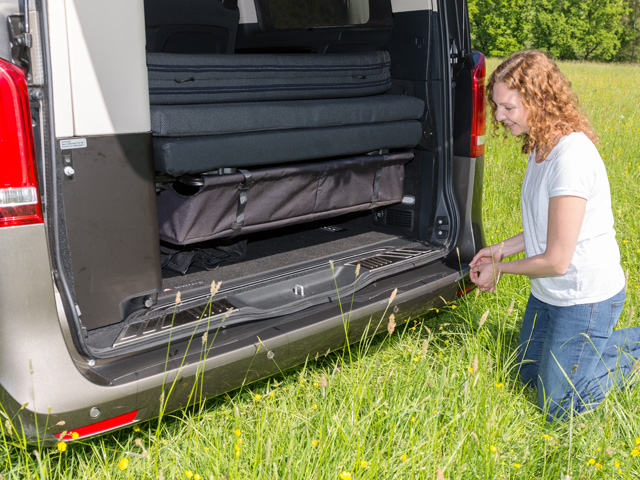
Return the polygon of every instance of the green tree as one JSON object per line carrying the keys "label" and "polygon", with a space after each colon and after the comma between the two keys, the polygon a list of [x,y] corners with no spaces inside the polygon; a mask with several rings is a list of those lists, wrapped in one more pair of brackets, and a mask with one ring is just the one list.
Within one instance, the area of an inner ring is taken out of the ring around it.
{"label": "green tree", "polygon": [[[634,52],[638,38],[639,11],[638,0],[469,0],[472,40],[474,47],[491,56],[504,56],[522,48],[539,48],[560,59],[611,60],[618,52],[621,46],[631,47]],[[630,3],[635,5],[635,9],[630,7]]]}
{"label": "green tree", "polygon": [[636,62],[640,60],[640,0],[627,0],[628,9],[626,14],[622,20],[622,26],[623,30],[620,38],[621,42],[619,50],[615,57],[615,61]]}
{"label": "green tree", "polygon": [[526,47],[525,41],[528,35],[525,20],[523,13],[532,0],[469,0],[468,5],[469,9],[472,41],[474,48],[490,56],[506,56],[515,51],[520,50]]}

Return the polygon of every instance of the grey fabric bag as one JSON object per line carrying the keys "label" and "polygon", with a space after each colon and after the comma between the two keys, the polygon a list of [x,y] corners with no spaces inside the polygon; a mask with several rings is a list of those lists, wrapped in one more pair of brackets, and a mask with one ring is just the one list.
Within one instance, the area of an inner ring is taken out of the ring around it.
{"label": "grey fabric bag", "polygon": [[159,230],[161,239],[171,243],[184,245],[217,238],[223,238],[336,216],[356,211],[374,208],[400,202],[403,194],[404,166],[414,156],[410,151],[383,155],[369,155],[323,162],[274,168],[265,168],[252,171],[244,170],[228,175],[213,175],[204,177],[204,185],[195,195],[181,195],[177,186],[171,185],[158,195]]}

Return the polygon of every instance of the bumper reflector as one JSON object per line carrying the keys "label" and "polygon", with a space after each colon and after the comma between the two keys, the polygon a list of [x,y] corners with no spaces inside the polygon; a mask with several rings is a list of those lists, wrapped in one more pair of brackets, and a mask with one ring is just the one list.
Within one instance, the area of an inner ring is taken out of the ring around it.
{"label": "bumper reflector", "polygon": [[89,425],[81,427],[68,431],[56,434],[53,435],[62,440],[68,440],[77,439],[89,436],[103,433],[107,431],[122,427],[133,422],[138,414],[138,410],[132,412],[108,419]]}

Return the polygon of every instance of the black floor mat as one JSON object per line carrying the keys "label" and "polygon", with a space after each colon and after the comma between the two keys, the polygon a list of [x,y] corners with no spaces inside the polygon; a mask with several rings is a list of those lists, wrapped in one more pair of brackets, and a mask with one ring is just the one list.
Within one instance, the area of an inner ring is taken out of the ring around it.
{"label": "black floor mat", "polygon": [[226,282],[235,279],[251,276],[308,261],[314,258],[327,257],[351,250],[397,238],[397,236],[371,230],[372,223],[369,216],[347,222],[331,224],[327,223],[257,234],[248,238],[247,254],[241,261],[221,266],[211,271],[191,269],[185,275],[163,270],[163,289],[179,289],[188,286],[206,285],[214,281]]}

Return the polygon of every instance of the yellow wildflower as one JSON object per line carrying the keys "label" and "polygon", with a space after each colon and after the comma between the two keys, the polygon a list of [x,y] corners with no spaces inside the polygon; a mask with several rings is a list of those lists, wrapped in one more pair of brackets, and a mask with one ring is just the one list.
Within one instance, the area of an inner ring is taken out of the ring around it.
{"label": "yellow wildflower", "polygon": [[370,462],[364,460],[360,462],[360,468],[364,469],[368,469],[370,466]]}
{"label": "yellow wildflower", "polygon": [[640,437],[636,437],[635,440],[635,444],[640,446]]}
{"label": "yellow wildflower", "polygon": [[494,453],[498,451],[497,447],[496,447],[492,445],[489,448],[489,450],[493,453]]}
{"label": "yellow wildflower", "polygon": [[407,461],[407,457],[406,453],[402,455],[401,460],[402,462],[406,462]]}
{"label": "yellow wildflower", "polygon": [[517,469],[519,469],[521,466],[521,464],[519,463],[514,463],[514,467]]}
{"label": "yellow wildflower", "polygon": [[122,458],[118,463],[118,468],[123,471],[127,469],[129,465],[129,459],[127,458]]}
{"label": "yellow wildflower", "polygon": [[496,382],[495,387],[499,389],[503,387],[504,384],[502,383],[497,383]]}
{"label": "yellow wildflower", "polygon": [[61,452],[65,452],[67,448],[67,444],[64,442],[58,442],[57,447],[57,449]]}
{"label": "yellow wildflower", "polygon": [[254,396],[254,400],[256,401],[260,401],[262,397],[261,396],[260,394],[255,394]]}
{"label": "yellow wildflower", "polygon": [[620,464],[618,460],[615,460],[614,463],[615,468],[619,468],[620,466]]}
{"label": "yellow wildflower", "polygon": [[199,474],[195,473],[193,478],[195,479],[193,480],[201,480],[202,477]]}
{"label": "yellow wildflower", "polygon": [[634,456],[634,457],[639,455],[640,454],[640,450],[639,448],[635,448],[631,451],[631,455]]}
{"label": "yellow wildflower", "polygon": [[318,408],[317,404],[313,404],[312,408],[315,410],[319,409]]}
{"label": "yellow wildflower", "polygon": [[242,430],[237,429],[234,431],[234,435],[236,436],[240,436],[242,432],[240,431]]}
{"label": "yellow wildflower", "polygon": [[193,474],[192,470],[185,470],[185,476],[188,478],[193,478],[194,474]]}
{"label": "yellow wildflower", "polygon": [[547,440],[549,441],[551,439],[550,435],[546,434],[542,434],[542,437]]}
{"label": "yellow wildflower", "polygon": [[588,465],[594,465],[596,462],[597,461],[593,458],[590,458],[587,462]]}
{"label": "yellow wildflower", "polygon": [[319,443],[319,441],[314,439],[312,442],[312,447],[317,447]]}
{"label": "yellow wildflower", "polygon": [[71,435],[72,439],[75,440],[79,438],[81,436],[76,432],[72,432]]}
{"label": "yellow wildflower", "polygon": [[341,472],[339,477],[340,479],[341,480],[350,480],[352,479],[352,475],[350,472],[344,471],[342,472]]}
{"label": "yellow wildflower", "polygon": [[595,466],[596,469],[601,470],[602,470],[603,467],[602,464],[598,463],[596,463]]}
{"label": "yellow wildflower", "polygon": [[319,388],[319,383],[317,382],[313,382],[313,387],[315,388]]}

